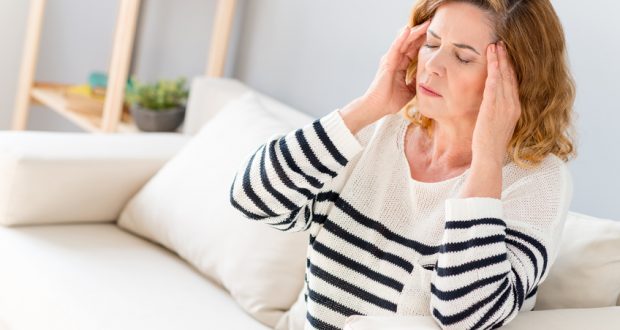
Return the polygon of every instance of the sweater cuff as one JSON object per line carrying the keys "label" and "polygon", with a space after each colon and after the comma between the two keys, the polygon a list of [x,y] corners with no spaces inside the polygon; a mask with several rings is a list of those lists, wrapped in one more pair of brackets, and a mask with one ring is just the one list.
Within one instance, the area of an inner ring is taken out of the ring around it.
{"label": "sweater cuff", "polygon": [[339,112],[339,109],[336,109],[321,118],[320,122],[329,137],[342,155],[348,160],[352,158],[363,149],[363,147],[355,135],[349,130]]}
{"label": "sweater cuff", "polygon": [[484,218],[492,218],[503,219],[503,208],[502,201],[499,199],[488,197],[470,197],[468,198],[450,198],[445,201],[445,212],[447,221],[465,221]]}

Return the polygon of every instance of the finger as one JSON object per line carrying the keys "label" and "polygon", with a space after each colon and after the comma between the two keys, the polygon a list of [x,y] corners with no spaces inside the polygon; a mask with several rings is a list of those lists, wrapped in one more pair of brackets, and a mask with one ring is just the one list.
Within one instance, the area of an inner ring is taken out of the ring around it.
{"label": "finger", "polygon": [[509,56],[507,47],[505,43],[506,42],[501,41],[500,43],[501,47],[501,52],[499,53],[505,63],[504,68],[505,75],[509,78],[515,80],[512,82],[516,82],[516,76],[514,73],[514,65],[510,57]]}
{"label": "finger", "polygon": [[410,44],[409,43],[408,47],[404,52],[405,56],[406,56],[411,59],[417,57],[419,51],[422,45],[425,41],[426,40],[425,35],[420,35],[419,37]]}
{"label": "finger", "polygon": [[516,76],[512,62],[509,57],[505,43],[501,42],[498,52],[500,56],[500,66],[502,71],[503,79],[503,85],[505,96],[504,96],[510,106],[507,108],[515,111],[515,115],[520,112],[520,106],[518,84],[516,80]]}
{"label": "finger", "polygon": [[400,49],[400,47],[406,39],[409,33],[409,27],[405,24],[399,31],[398,37],[395,39],[390,47],[391,51],[393,49]]}
{"label": "finger", "polygon": [[514,103],[513,94],[515,86],[514,87],[512,80],[512,68],[511,68],[504,42],[500,42],[498,48],[498,53],[500,68],[502,79],[502,88],[504,93],[504,97],[509,101]]}
{"label": "finger", "polygon": [[398,63],[400,60],[399,56],[401,55],[399,54],[398,54],[402,44],[408,35],[408,34],[410,30],[408,26],[404,26],[400,32],[399,36],[394,40],[388,51],[387,56],[388,61],[389,61],[393,63]]}
{"label": "finger", "polygon": [[485,83],[485,87],[483,95],[483,100],[489,104],[495,105],[497,97],[497,87],[499,79],[499,73],[497,57],[495,44],[490,44],[487,49],[487,78]]}
{"label": "finger", "polygon": [[426,35],[425,31],[427,30],[428,26],[422,29],[418,35],[417,33],[417,38],[414,39],[407,44],[404,45],[405,49],[403,51],[404,55],[408,60],[410,62],[417,58],[420,49],[422,45],[426,39]]}
{"label": "finger", "polygon": [[496,85],[497,107],[502,106],[501,102],[505,102],[504,85],[504,77],[502,73],[502,60],[500,56],[500,50],[499,43],[495,43],[495,55],[497,63],[496,67],[497,73],[497,87]]}
{"label": "finger", "polygon": [[396,64],[395,70],[398,71],[406,71],[408,67],[412,60],[406,56],[402,56],[402,54],[398,55],[401,56],[396,60],[398,61]]}
{"label": "finger", "polygon": [[428,20],[410,29],[410,32],[406,39],[401,46],[400,51],[400,52],[404,52],[408,49],[412,42],[413,42],[426,33],[427,29],[430,24],[431,20]]}
{"label": "finger", "polygon": [[496,42],[494,46],[495,51],[493,55],[496,62],[495,66],[497,71],[497,87],[496,85],[497,94],[496,92],[498,98],[497,101],[499,102],[504,100],[504,78],[502,74],[502,60],[500,56],[500,46],[499,42]]}
{"label": "finger", "polygon": [[[427,21],[412,28],[407,28],[408,30],[407,37],[401,43],[399,50],[397,54],[391,54],[392,60],[396,65],[396,70],[402,71],[407,69],[409,65],[415,57],[413,52],[409,52],[403,53],[403,49],[406,50],[411,47],[411,41],[408,40],[413,36],[417,36],[418,41],[425,33],[427,28],[430,23],[430,20]],[[417,49],[415,52],[417,56]]]}
{"label": "finger", "polygon": [[519,97],[518,86],[519,86],[516,73],[514,64],[508,55],[508,51],[506,46],[504,42],[502,42],[503,49],[504,53],[505,62],[507,63],[508,69],[506,75],[507,75],[507,79],[510,84],[512,93],[510,94],[513,96],[513,100],[518,101]]}

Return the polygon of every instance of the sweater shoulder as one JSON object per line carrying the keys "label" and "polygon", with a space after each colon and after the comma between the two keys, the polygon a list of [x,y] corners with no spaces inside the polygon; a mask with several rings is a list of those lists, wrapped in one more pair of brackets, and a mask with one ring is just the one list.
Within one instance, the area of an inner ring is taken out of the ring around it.
{"label": "sweater shoulder", "polygon": [[506,187],[516,183],[526,181],[530,184],[539,185],[544,185],[550,182],[557,182],[572,181],[572,177],[568,166],[564,161],[554,154],[549,154],[538,164],[531,168],[523,168],[512,162],[505,167],[504,172],[504,180]]}
{"label": "sweater shoulder", "polygon": [[519,167],[512,163],[506,167],[504,174],[502,197],[507,206],[504,211],[511,215],[515,213],[522,215],[529,212],[536,212],[538,220],[542,219],[555,220],[564,218],[572,199],[573,193],[573,182],[571,173],[566,163],[554,154],[549,154],[537,166],[527,169]]}
{"label": "sweater shoulder", "polygon": [[370,143],[376,139],[385,135],[385,132],[388,132],[398,125],[402,124],[402,118],[400,114],[388,114],[357,132],[355,136],[363,147],[367,147]]}

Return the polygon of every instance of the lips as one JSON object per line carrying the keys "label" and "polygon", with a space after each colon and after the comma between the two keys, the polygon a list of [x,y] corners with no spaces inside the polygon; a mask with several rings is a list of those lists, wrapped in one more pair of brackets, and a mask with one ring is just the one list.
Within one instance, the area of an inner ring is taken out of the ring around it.
{"label": "lips", "polygon": [[431,88],[421,83],[419,84],[420,88],[421,88],[431,94],[433,94],[437,96],[441,96],[441,94],[440,94]]}

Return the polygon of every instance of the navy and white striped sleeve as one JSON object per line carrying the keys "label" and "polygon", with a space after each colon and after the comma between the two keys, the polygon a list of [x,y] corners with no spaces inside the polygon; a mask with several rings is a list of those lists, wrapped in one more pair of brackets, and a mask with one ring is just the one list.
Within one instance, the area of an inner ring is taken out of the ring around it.
{"label": "navy and white striped sleeve", "polygon": [[285,134],[275,135],[257,149],[236,172],[230,188],[230,203],[247,218],[263,222],[277,229],[285,231],[305,231],[310,227],[316,195],[336,177],[350,160],[364,148],[357,136],[351,133],[337,109],[302,127]]}
{"label": "navy and white striped sleeve", "polygon": [[431,301],[430,312],[442,329],[495,329],[511,321],[524,306],[524,302],[530,298],[534,299],[538,286],[547,276],[551,265],[555,259],[560,238],[572,196],[572,180],[567,169],[560,166],[557,170],[523,179],[502,199],[479,197],[447,199],[445,203],[446,219],[443,237],[435,270],[431,277]]}

